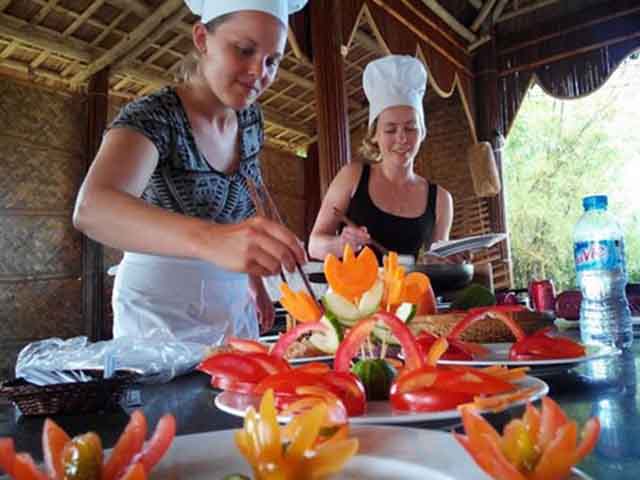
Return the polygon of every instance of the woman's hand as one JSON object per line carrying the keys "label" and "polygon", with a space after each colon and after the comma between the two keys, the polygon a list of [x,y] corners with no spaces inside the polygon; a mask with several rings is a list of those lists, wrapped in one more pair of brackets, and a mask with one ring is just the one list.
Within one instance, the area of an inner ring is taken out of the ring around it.
{"label": "woman's hand", "polygon": [[250,282],[249,284],[250,294],[255,304],[258,323],[260,326],[260,332],[263,334],[272,329],[275,321],[275,310],[272,302],[264,285],[262,278],[254,276],[250,276]]}
{"label": "woman's hand", "polygon": [[367,231],[366,227],[361,227],[345,226],[338,237],[339,243],[339,249],[342,253],[346,244],[350,244],[355,253],[357,252],[362,248],[370,241],[370,236]]}
{"label": "woman's hand", "polygon": [[252,275],[265,276],[278,274],[284,268],[291,273],[296,267],[296,263],[301,264],[306,263],[306,256],[299,240],[290,230],[279,224],[261,217],[254,217],[241,223],[232,225],[222,225],[218,224],[210,225],[201,238],[204,246],[199,248],[200,252],[198,256],[229,270],[248,273]]}

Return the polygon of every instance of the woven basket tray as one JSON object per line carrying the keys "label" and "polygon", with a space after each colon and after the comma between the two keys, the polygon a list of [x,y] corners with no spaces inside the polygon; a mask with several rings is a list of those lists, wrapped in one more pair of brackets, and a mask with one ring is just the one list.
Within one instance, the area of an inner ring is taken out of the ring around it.
{"label": "woven basket tray", "polygon": [[[501,321],[496,319],[486,318],[474,324],[461,334],[461,340],[466,341],[480,343],[507,342],[514,342],[515,339],[508,328]],[[410,326],[413,332],[417,334],[422,331],[427,331],[439,336],[446,336],[459,321],[466,316],[466,312],[457,312],[434,315],[418,316],[411,321]],[[527,335],[545,327],[553,325],[553,316],[536,312],[524,311],[510,314],[524,330]]]}
{"label": "woven basket tray", "polygon": [[18,379],[0,384],[0,397],[6,397],[17,405],[23,415],[30,416],[73,414],[117,410],[123,392],[135,379],[137,375],[127,372],[118,372],[110,379],[102,380],[102,370],[83,370],[83,372],[93,377],[93,381],[55,384],[44,386],[37,386],[22,379]]}

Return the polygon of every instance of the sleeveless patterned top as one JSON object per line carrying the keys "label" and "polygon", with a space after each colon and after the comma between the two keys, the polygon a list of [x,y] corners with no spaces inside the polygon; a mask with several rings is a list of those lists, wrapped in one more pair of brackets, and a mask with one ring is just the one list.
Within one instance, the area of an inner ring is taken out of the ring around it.
{"label": "sleeveless patterned top", "polygon": [[254,214],[254,206],[250,199],[245,179],[251,177],[258,185],[262,184],[258,155],[264,143],[263,120],[259,106],[254,104],[237,113],[240,139],[240,164],[237,172],[226,174],[211,167],[197,147],[185,109],[174,87],[165,87],[157,92],[129,103],[123,107],[108,129],[126,127],[141,133],[155,145],[159,153],[158,164],[142,194],[142,199],[153,205],[172,211],[222,224],[236,223],[246,219]]}

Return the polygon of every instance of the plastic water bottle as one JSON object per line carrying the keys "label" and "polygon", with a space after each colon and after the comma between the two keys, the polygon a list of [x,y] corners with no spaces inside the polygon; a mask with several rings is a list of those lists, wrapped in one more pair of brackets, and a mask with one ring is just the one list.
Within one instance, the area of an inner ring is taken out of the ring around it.
{"label": "plastic water bottle", "polygon": [[627,280],[623,236],[620,226],[614,217],[607,212],[607,197],[603,195],[585,197],[583,201],[584,213],[576,225],[574,231],[574,250],[577,278],[582,294],[582,301],[580,311],[580,326],[582,343],[611,345],[621,348],[631,346],[633,339],[630,311],[625,293]]}

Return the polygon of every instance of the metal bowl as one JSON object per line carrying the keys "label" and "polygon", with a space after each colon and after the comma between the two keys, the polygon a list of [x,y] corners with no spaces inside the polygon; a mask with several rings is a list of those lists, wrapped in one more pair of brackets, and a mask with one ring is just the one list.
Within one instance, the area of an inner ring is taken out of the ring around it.
{"label": "metal bowl", "polygon": [[474,265],[470,263],[464,263],[460,264],[418,264],[406,266],[408,272],[414,271],[424,273],[430,278],[433,289],[436,294],[443,292],[456,290],[464,287],[471,283],[474,273]]}

